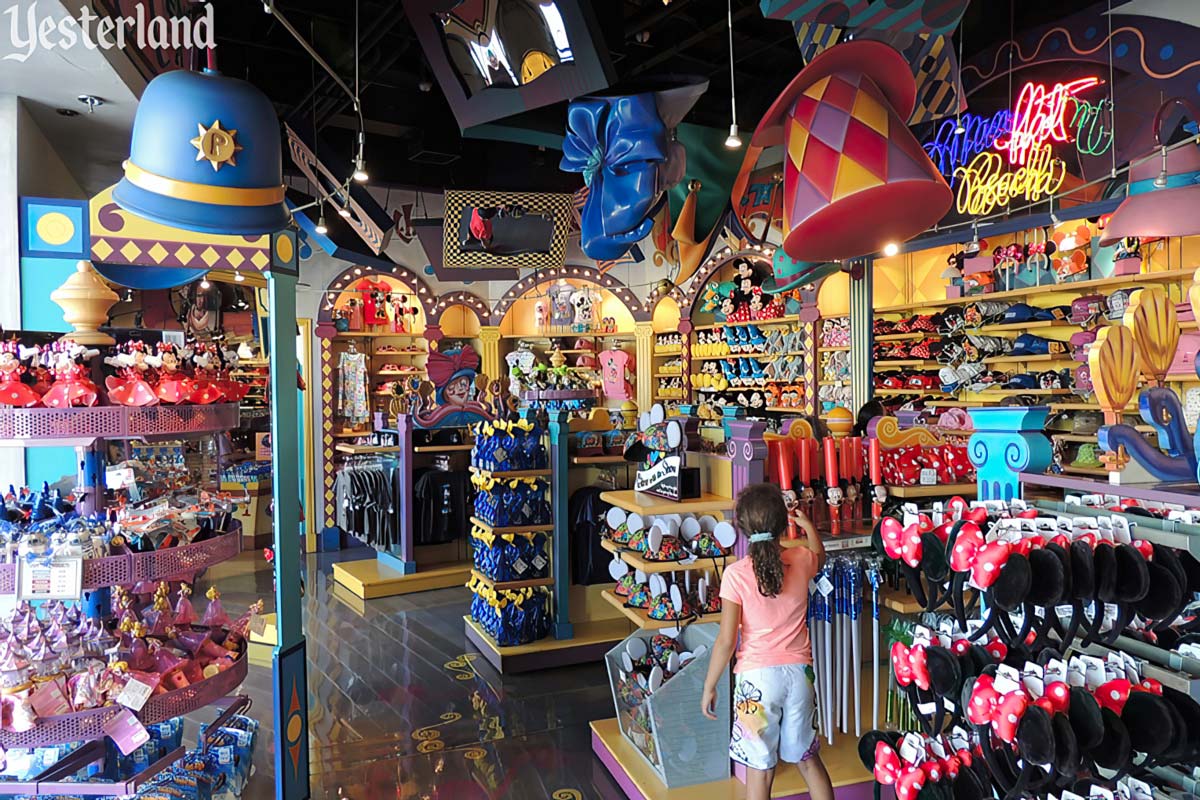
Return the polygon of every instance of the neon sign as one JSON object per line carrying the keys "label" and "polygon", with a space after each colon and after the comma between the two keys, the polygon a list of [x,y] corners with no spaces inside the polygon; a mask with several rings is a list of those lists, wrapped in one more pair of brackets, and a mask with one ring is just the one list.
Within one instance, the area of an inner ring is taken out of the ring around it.
{"label": "neon sign", "polygon": [[1004,109],[987,118],[968,114],[943,121],[932,138],[923,145],[930,158],[957,188],[956,205],[959,213],[984,214],[1019,197],[1034,203],[1057,192],[1066,178],[1066,162],[1054,156],[1053,147],[1056,143],[1074,142],[1082,154],[1098,155],[1111,146],[1112,132],[1103,126],[1102,117],[1112,109],[1107,99],[1094,105],[1075,96],[1102,83],[1098,77],[1086,77],[1052,86],[1029,82],[1023,86],[1012,109]]}

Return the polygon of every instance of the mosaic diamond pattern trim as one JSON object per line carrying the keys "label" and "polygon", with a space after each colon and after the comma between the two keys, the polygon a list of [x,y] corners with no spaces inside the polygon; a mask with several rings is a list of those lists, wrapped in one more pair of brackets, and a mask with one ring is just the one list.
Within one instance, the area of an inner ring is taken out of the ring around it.
{"label": "mosaic diamond pattern trim", "polygon": [[247,244],[238,246],[208,245],[198,252],[186,243],[100,235],[91,237],[91,254],[93,259],[103,262],[109,261],[114,253],[119,254],[124,263],[133,265],[209,269],[232,269],[244,266],[247,262],[259,270],[270,264],[270,254],[268,249]]}

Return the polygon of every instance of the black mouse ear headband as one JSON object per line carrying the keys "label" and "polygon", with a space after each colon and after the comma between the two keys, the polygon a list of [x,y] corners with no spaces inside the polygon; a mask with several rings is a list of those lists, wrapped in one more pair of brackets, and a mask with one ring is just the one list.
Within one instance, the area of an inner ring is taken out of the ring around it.
{"label": "black mouse ear headband", "polygon": [[[1023,604],[1023,621],[1013,643],[1024,643],[1035,622],[1038,626],[1038,639],[1042,638],[1042,632],[1049,626],[1048,619],[1055,617],[1054,606],[1060,601],[1065,580],[1064,567],[1058,556],[1043,547],[1035,546],[1030,549],[1027,556],[1029,562],[1031,577],[1030,587]],[[1038,617],[1037,612],[1040,607],[1043,617]]]}
{"label": "black mouse ear headband", "polygon": [[[941,733],[945,725],[947,708],[945,701],[958,702],[962,681],[962,674],[959,660],[951,651],[939,646],[916,644],[910,648],[902,642],[894,642],[890,654],[893,672],[897,682],[906,693],[913,711],[917,716],[926,735],[935,736]],[[920,709],[932,704],[934,708],[932,714],[926,715]]]}
{"label": "black mouse ear headband", "polygon": [[1010,544],[999,540],[986,542],[978,525],[971,522],[956,523],[952,536],[952,544],[948,541],[950,556],[950,568],[956,573],[951,590],[961,629],[966,630],[964,590],[968,584],[982,591],[987,598],[988,615],[981,627],[969,637],[974,642],[994,628],[1010,644],[1018,641],[1017,633],[1008,617],[1008,612],[1017,610],[1025,600],[1030,591],[1032,576],[1029,561]]}

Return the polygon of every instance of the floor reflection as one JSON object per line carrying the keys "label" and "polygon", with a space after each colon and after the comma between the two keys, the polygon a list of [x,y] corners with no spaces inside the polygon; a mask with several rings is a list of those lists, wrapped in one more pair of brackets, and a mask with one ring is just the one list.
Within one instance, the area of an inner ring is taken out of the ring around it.
{"label": "floor reflection", "polygon": [[[612,700],[601,663],[503,677],[464,644],[462,616],[470,598],[466,589],[451,589],[357,603],[343,602],[332,589],[331,556],[309,556],[305,620],[309,664],[312,794],[313,798],[467,800],[549,798],[553,800],[616,799],[624,796],[603,771],[593,769],[588,721],[612,715]],[[199,584],[198,597],[215,580],[231,613],[262,596],[271,604],[271,574],[259,553],[249,553],[211,570]],[[245,796],[251,800],[273,797],[273,752],[271,746],[270,667],[251,666],[244,691],[256,701],[251,713],[262,721],[264,742]]]}

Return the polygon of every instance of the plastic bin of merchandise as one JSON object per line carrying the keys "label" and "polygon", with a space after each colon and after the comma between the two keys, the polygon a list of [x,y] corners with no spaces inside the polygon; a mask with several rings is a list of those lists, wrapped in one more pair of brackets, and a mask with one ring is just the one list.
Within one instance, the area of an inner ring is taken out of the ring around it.
{"label": "plastic bin of merchandise", "polygon": [[606,653],[605,659],[620,728],[623,734],[645,758],[668,789],[726,779],[729,775],[729,743],[731,727],[731,705],[728,666],[717,684],[717,721],[706,719],[700,709],[700,702],[713,646],[720,626],[710,623],[688,625],[677,637],[683,651],[694,652],[703,645],[706,651],[689,662],[640,703],[630,702],[629,692],[624,691],[622,656],[630,639],[643,639],[649,653],[655,635],[666,631],[639,630]]}

